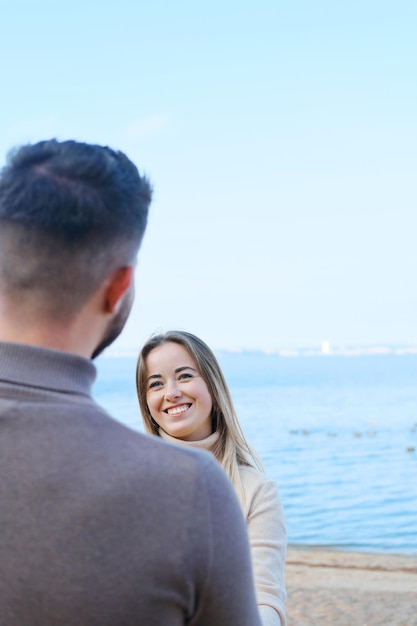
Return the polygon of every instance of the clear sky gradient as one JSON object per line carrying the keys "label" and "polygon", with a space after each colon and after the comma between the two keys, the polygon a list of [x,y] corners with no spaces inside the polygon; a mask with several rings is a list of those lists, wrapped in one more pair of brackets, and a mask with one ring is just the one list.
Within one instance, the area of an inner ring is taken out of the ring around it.
{"label": "clear sky gradient", "polygon": [[214,0],[204,3],[189,1],[87,0],[64,3],[42,0],[2,0],[0,25],[1,105],[0,161],[12,145],[53,137],[97,142],[121,149],[153,180],[155,194],[136,279],[137,299],[130,319],[116,347],[137,349],[152,332],[177,327],[197,333],[214,348],[272,349],[320,346],[324,339],[335,345],[417,345],[417,173],[417,5],[416,1],[353,0],[349,2],[302,0]]}

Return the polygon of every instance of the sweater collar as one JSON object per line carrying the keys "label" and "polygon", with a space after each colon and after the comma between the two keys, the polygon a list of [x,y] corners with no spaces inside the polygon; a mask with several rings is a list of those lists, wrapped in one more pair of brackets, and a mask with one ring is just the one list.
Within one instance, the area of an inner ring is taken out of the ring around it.
{"label": "sweater collar", "polygon": [[213,452],[215,445],[219,439],[219,432],[217,431],[211,434],[207,437],[201,440],[195,441],[186,441],[175,438],[170,435],[161,429],[159,429],[159,435],[162,439],[171,443],[183,444],[189,447],[207,450]]}
{"label": "sweater collar", "polygon": [[0,342],[0,381],[15,384],[69,393],[79,393],[85,395],[90,395],[92,385],[96,377],[96,369],[93,363],[89,360],[76,354],[24,344],[5,342]]}

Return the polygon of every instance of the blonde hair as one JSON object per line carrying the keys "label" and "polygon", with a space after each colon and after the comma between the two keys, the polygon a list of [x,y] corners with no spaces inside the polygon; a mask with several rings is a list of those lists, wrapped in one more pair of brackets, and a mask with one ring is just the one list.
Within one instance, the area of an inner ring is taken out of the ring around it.
{"label": "blonde hair", "polygon": [[219,438],[213,451],[214,455],[221,464],[232,481],[242,506],[244,508],[245,497],[242,483],[239,472],[239,466],[244,465],[256,468],[263,472],[262,463],[254,449],[250,446],[245,437],[238,420],[229,389],[219,364],[213,352],[201,339],[190,333],[183,331],[169,331],[162,334],[153,335],[143,346],[138,359],[136,371],[136,381],[138,397],[144,426],[147,433],[159,436],[159,429],[158,425],[151,416],[147,402],[146,367],[146,359],[152,350],[168,342],[177,343],[186,349],[197,365],[199,371],[207,386],[212,399],[212,432],[218,431]]}

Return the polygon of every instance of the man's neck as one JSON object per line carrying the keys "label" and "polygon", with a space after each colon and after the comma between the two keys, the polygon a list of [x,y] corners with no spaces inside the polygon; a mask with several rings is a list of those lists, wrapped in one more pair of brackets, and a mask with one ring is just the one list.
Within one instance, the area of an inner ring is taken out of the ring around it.
{"label": "man's neck", "polygon": [[0,315],[0,341],[23,344],[52,349],[76,354],[83,357],[90,358],[95,348],[96,340],[87,333],[83,332],[82,325],[72,322],[65,324],[50,320],[46,321],[41,324],[35,322],[22,324],[20,320],[17,321]]}
{"label": "man's neck", "polygon": [[14,343],[29,345],[72,353],[83,357],[90,358],[92,353],[88,350],[82,349],[78,342],[71,342],[64,339],[63,338],[57,339],[53,337],[34,333],[27,334],[23,333],[4,333],[0,332],[0,341]]}

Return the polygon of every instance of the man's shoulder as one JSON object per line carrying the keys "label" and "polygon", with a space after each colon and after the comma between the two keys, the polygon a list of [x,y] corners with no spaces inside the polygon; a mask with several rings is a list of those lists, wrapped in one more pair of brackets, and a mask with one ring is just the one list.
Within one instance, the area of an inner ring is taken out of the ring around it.
{"label": "man's shoulder", "polygon": [[[190,515],[199,520],[200,527],[210,527],[214,519],[227,520],[240,512],[235,492],[230,481],[223,468],[211,453],[204,450],[192,449],[166,442],[158,437],[125,429],[123,433],[123,440],[118,440],[116,444],[113,436],[109,461],[116,470],[118,481],[131,486],[136,493],[145,490],[154,502],[152,506],[161,509],[176,509],[179,505],[186,517]],[[154,501],[160,502],[157,506]]]}
{"label": "man's shoulder", "polygon": [[211,480],[219,475],[221,481],[225,472],[210,452],[178,445],[165,441],[158,437],[134,430],[115,420],[104,413],[100,416],[102,424],[101,434],[96,439],[96,446],[110,447],[109,454],[116,460],[121,456],[133,466],[146,466],[149,472],[153,467],[154,471],[163,472],[170,479],[184,479],[199,475]]}
{"label": "man's shoulder", "polygon": [[202,467],[217,468],[218,464],[211,453],[204,450],[189,448],[171,443],[165,441],[159,437],[141,432],[131,430],[126,428],[123,435],[131,441],[132,446],[136,446],[140,449],[141,453],[149,457],[155,456],[159,461],[163,461],[164,464],[171,463],[173,468],[177,466],[197,465]]}

